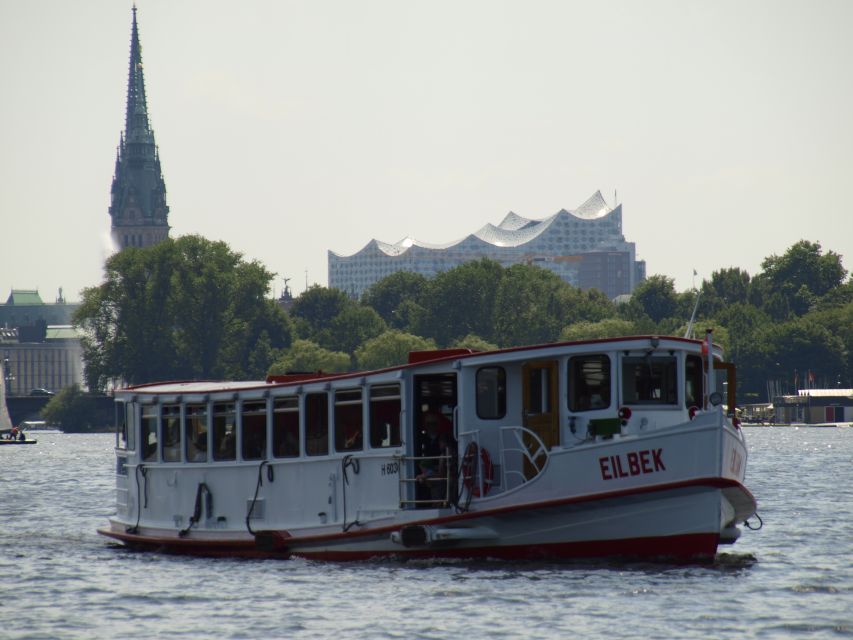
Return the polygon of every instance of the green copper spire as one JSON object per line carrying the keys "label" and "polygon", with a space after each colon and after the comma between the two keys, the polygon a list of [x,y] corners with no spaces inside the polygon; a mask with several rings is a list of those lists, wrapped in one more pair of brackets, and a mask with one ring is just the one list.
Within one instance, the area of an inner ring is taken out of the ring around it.
{"label": "green copper spire", "polygon": [[133,12],[125,124],[125,130],[120,137],[112,186],[109,212],[112,219],[112,235],[117,248],[150,246],[168,237],[168,207],[166,203],[166,191],[153,131],[150,127],[145,89],[142,56],[137,19],[137,10],[134,4]]}

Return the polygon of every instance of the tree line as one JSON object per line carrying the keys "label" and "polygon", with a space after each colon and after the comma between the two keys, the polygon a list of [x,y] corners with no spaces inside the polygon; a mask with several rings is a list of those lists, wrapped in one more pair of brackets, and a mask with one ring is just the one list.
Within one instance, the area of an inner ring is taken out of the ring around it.
{"label": "tree line", "polygon": [[358,301],[339,290],[314,285],[297,298],[286,313],[268,295],[274,274],[221,243],[187,235],[143,249],[128,248],[107,260],[103,284],[86,290],[74,321],[84,331],[83,348],[86,381],[91,390],[102,390],[115,383],[128,384],[177,379],[255,379],[291,371],[342,371],[380,368],[405,362],[409,351],[449,347],[466,347],[483,350],[563,340],[587,339],[635,334],[684,335],[695,306],[697,334],[713,326],[715,338],[738,367],[739,402],[765,401],[768,381],[789,392],[811,380],[812,386],[853,387],[853,285],[839,255],[805,239],[791,246],[783,255],[767,257],[754,277],[737,267],[716,270],[698,289],[676,292],[672,278],[654,274],[641,283],[627,302],[613,302],[596,290],[581,291],[546,269],[522,264],[505,267],[486,259],[472,261],[431,278],[408,272],[396,272],[369,288]]}

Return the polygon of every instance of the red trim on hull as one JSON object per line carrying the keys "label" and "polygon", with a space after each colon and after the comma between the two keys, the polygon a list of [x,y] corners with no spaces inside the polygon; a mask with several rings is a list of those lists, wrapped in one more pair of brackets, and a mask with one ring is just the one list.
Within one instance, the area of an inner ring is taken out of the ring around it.
{"label": "red trim on hull", "polygon": [[292,555],[309,559],[335,561],[364,560],[374,558],[467,558],[517,560],[562,560],[604,558],[615,559],[632,559],[688,561],[713,561],[720,537],[715,534],[688,534],[679,536],[557,543],[544,545],[500,546],[460,549],[404,549],[387,553],[362,552],[293,550]]}
{"label": "red trim on hull", "polygon": [[166,553],[212,557],[271,558],[286,559],[292,556],[328,561],[349,561],[382,558],[416,559],[423,558],[456,558],[522,560],[560,560],[597,558],[663,560],[705,562],[714,560],[720,536],[709,533],[659,537],[526,545],[488,546],[476,548],[430,548],[408,549],[404,547],[393,551],[345,551],[298,549],[260,549],[251,542],[212,541],[147,537],[99,529],[98,533],[122,541],[129,547]]}

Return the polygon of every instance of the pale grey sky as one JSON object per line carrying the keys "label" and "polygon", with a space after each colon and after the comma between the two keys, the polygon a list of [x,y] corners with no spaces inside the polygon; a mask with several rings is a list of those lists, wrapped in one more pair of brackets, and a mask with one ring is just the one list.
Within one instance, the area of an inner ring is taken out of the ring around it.
{"label": "pale grey sky", "polygon": [[[173,236],[195,233],[221,240],[277,273],[276,294],[285,275],[299,294],[307,281],[327,284],[327,249],[350,255],[374,237],[392,243],[408,235],[433,244],[457,240],[512,211],[537,219],[578,205],[599,188],[612,205],[615,190],[624,207],[622,229],[652,273],[674,277],[679,290],[691,287],[694,267],[702,277],[721,267],[738,266],[756,274],[762,259],[806,238],[843,255],[846,268],[853,269],[853,220],[846,191],[853,175],[853,1],[529,1],[256,1],[137,0],[149,111],[164,170]],[[0,300],[13,288],[37,288],[48,302],[62,286],[69,301],[101,280],[110,222],[107,210],[116,150],[124,120],[132,3],[115,0],[0,0]]]}

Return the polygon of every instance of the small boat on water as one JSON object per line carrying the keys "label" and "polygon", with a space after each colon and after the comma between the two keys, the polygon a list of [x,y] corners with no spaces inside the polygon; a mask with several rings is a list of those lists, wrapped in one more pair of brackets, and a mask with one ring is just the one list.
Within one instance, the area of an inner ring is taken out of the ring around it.
{"label": "small boat on water", "polygon": [[[485,352],[456,349],[411,353],[408,364],[371,372],[274,376],[259,382],[175,382],[134,386],[116,392],[116,514],[99,533],[135,548],[214,556],[289,557],[341,560],[389,557],[599,558],[612,557],[709,561],[720,544],[735,543],[742,524],[756,513],[756,501],[744,484],[748,450],[734,410],[735,371],[708,334],[704,341],[664,336],[642,336],[532,346]],[[728,381],[728,403],[722,402],[723,377]]]}
{"label": "small boat on water", "polygon": [[0,446],[7,445],[21,445],[36,444],[37,440],[27,437],[23,431],[18,431],[13,429],[13,430],[0,431]]}

